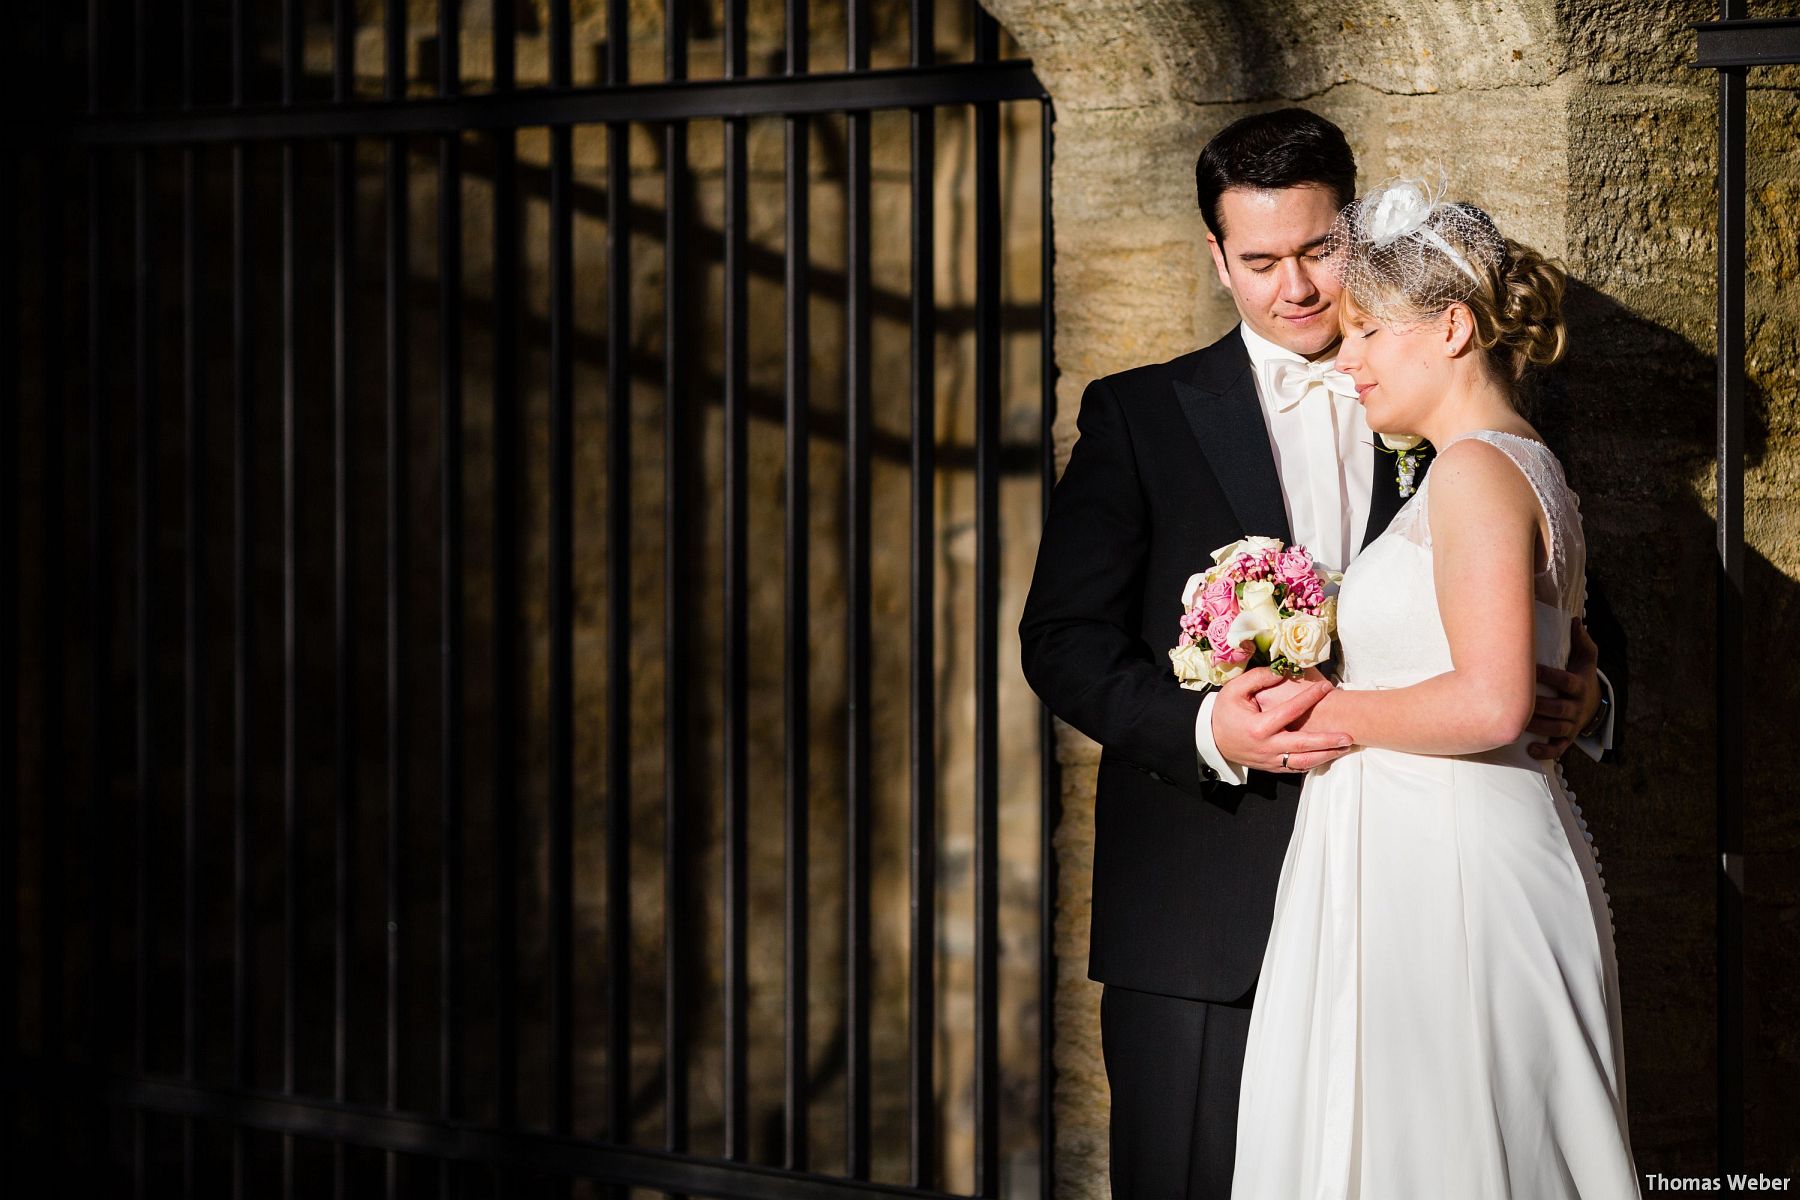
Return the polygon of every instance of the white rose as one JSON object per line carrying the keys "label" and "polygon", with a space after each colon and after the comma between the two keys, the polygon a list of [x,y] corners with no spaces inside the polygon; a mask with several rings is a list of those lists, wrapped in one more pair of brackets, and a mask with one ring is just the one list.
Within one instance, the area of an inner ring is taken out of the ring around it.
{"label": "white rose", "polygon": [[1301,613],[1281,620],[1270,653],[1303,668],[1316,666],[1330,656],[1331,634],[1327,623],[1322,617]]}
{"label": "white rose", "polygon": [[1205,661],[1210,674],[1210,679],[1213,684],[1221,686],[1243,673],[1248,663],[1221,665],[1215,661],[1212,651],[1209,649],[1203,652]]}
{"label": "white rose", "polygon": [[1182,591],[1181,600],[1184,611],[1193,607],[1208,580],[1209,572],[1196,572],[1189,577]]}
{"label": "white rose", "polygon": [[1317,616],[1326,624],[1328,636],[1335,638],[1337,634],[1338,598],[1335,594],[1327,597],[1322,603]]}
{"label": "white rose", "polygon": [[1379,247],[1383,247],[1423,227],[1432,209],[1431,202],[1419,181],[1401,180],[1387,187],[1364,205],[1360,214],[1363,233]]}
{"label": "white rose", "polygon": [[1197,689],[1209,684],[1220,684],[1226,680],[1220,676],[1219,668],[1213,663],[1211,651],[1201,643],[1193,643],[1172,649],[1168,652],[1175,675],[1183,688]]}
{"label": "white rose", "polygon": [[1221,666],[1215,662],[1212,650],[1201,642],[1169,650],[1175,675],[1184,689],[1196,690],[1209,685],[1222,685],[1242,672],[1244,668],[1242,664]]}
{"label": "white rose", "polygon": [[1177,679],[1183,683],[1204,678],[1201,658],[1203,647],[1199,642],[1173,648],[1168,651],[1174,673]]}
{"label": "white rose", "polygon": [[1414,449],[1423,444],[1426,439],[1420,435],[1380,433],[1380,437],[1387,449],[1403,453]]}
{"label": "white rose", "polygon": [[1254,638],[1259,648],[1267,650],[1280,624],[1279,610],[1274,597],[1274,583],[1266,580],[1256,580],[1243,583],[1239,589],[1240,611],[1228,630],[1227,639],[1232,646],[1240,646],[1247,640]]}
{"label": "white rose", "polygon": [[1212,559],[1216,565],[1221,565],[1239,553],[1258,554],[1271,549],[1280,549],[1282,545],[1280,539],[1258,535],[1244,538],[1221,547],[1212,552]]}

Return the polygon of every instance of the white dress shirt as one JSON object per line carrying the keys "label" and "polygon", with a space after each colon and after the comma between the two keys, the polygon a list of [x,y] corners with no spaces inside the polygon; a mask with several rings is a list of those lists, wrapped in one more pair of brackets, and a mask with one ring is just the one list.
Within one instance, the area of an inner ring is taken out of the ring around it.
{"label": "white dress shirt", "polygon": [[[1373,485],[1373,435],[1349,379],[1321,362],[1307,370],[1305,357],[1279,346],[1240,323],[1239,331],[1247,349],[1294,544],[1305,545],[1315,560],[1339,570],[1346,568],[1364,540]],[[1195,735],[1199,755],[1221,780],[1240,785],[1246,781],[1247,768],[1224,759],[1214,742],[1211,720],[1218,693],[1209,689],[1198,711]],[[1598,737],[1577,742],[1596,762],[1611,745],[1612,717],[1610,712]],[[1601,688],[1610,695],[1610,684],[1601,676]],[[1244,530],[1245,536],[1273,531]],[[1287,377],[1276,387],[1277,372]],[[1318,377],[1295,385],[1307,375]]]}

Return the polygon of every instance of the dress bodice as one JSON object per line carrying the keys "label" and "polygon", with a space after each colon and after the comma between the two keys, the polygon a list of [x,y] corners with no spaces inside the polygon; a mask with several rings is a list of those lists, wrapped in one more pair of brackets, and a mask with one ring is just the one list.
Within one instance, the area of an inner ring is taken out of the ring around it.
{"label": "dress bodice", "polygon": [[[1383,533],[1362,552],[1346,570],[1339,599],[1338,625],[1345,686],[1390,688],[1408,686],[1452,669],[1452,660],[1437,601],[1432,560],[1429,503],[1430,473]],[[1568,659],[1571,617],[1582,615],[1585,604],[1585,546],[1577,497],[1568,487],[1558,460],[1543,443],[1511,433],[1483,430],[1461,435],[1439,449],[1473,438],[1500,449],[1525,474],[1545,514],[1550,536],[1545,565],[1535,576],[1536,661],[1561,667]]]}

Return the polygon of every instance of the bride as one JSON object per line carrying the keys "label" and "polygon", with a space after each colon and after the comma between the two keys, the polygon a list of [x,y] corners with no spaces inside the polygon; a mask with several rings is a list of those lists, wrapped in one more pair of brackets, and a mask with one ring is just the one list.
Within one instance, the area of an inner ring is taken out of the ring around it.
{"label": "bride", "polygon": [[1516,387],[1530,365],[1554,363],[1564,350],[1563,273],[1535,251],[1501,236],[1486,213],[1401,182],[1352,204],[1339,215],[1326,259],[1344,282],[1344,336],[1336,365],[1353,378],[1373,431],[1427,438],[1437,458],[1416,494],[1346,572],[1339,600],[1342,683],[1313,710],[1308,725],[1350,733],[1359,750],[1316,769],[1305,782],[1252,1010],[1240,1094],[1233,1200],[1638,1197],[1628,1133],[1619,990],[1608,903],[1594,854],[1556,769],[1527,755],[1536,663],[1563,665],[1585,596],[1585,548],[1577,504],[1556,459],[1516,407]]}

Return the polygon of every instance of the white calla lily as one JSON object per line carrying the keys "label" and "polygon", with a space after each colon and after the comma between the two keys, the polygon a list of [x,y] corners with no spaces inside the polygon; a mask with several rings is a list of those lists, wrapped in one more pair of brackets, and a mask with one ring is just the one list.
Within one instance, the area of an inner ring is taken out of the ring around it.
{"label": "white calla lily", "polygon": [[1281,619],[1274,595],[1274,583],[1264,580],[1244,583],[1239,590],[1240,611],[1228,630],[1227,639],[1232,646],[1241,646],[1245,641],[1254,639],[1260,649],[1267,650],[1279,627]]}

